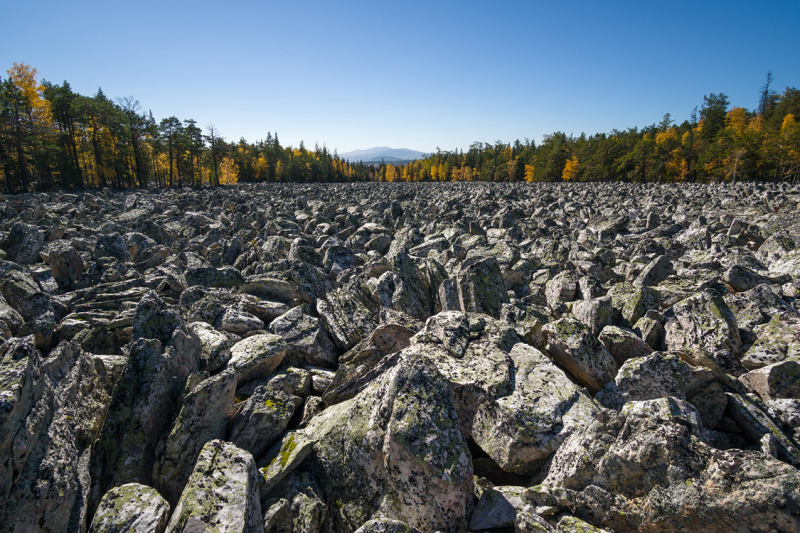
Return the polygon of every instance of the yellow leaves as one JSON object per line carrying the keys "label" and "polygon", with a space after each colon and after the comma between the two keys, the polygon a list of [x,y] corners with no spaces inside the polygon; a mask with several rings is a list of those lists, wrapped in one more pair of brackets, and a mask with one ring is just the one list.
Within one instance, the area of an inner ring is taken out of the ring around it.
{"label": "yellow leaves", "polygon": [[743,135],[748,127],[748,120],[746,111],[740,107],[734,107],[726,114],[726,125],[739,135]]}
{"label": "yellow leaves", "polygon": [[25,63],[19,64],[15,62],[11,69],[7,70],[7,74],[10,81],[19,91],[22,103],[27,108],[31,114],[31,118],[50,123],[51,117],[49,102],[44,99],[44,87],[38,83],[37,77],[38,71]]}
{"label": "yellow leaves", "polygon": [[233,159],[227,156],[224,156],[219,166],[219,183],[222,185],[231,185],[238,182],[238,168]]}
{"label": "yellow leaves", "polygon": [[535,180],[535,169],[533,165],[525,165],[525,181],[528,182],[534,182]]}
{"label": "yellow leaves", "polygon": [[792,113],[788,113],[784,118],[782,123],[781,130],[782,135],[786,136],[790,135],[795,132],[796,124],[795,118]]}
{"label": "yellow leaves", "polygon": [[763,115],[756,115],[750,120],[748,128],[750,132],[760,132],[763,127]]}
{"label": "yellow leaves", "polygon": [[656,135],[656,144],[661,145],[669,141],[673,140],[677,140],[678,136],[676,128],[669,128],[668,130],[660,132]]}
{"label": "yellow leaves", "polygon": [[386,170],[386,181],[389,182],[397,182],[398,180],[398,175],[396,167],[393,165],[387,165]]}
{"label": "yellow leaves", "polygon": [[573,181],[576,179],[578,171],[578,160],[577,156],[573,156],[572,158],[567,161],[562,173],[562,179],[565,181]]}

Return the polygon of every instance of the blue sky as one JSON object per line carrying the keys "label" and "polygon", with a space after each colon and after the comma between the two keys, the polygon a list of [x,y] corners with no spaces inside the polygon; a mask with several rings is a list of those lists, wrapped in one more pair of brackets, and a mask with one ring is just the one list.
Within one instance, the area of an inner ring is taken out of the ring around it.
{"label": "blue sky", "polygon": [[257,140],[277,130],[282,144],[324,144],[343,152],[377,145],[422,150],[466,148],[473,142],[533,138],[556,131],[579,135],[656,123],[667,112],[682,122],[707,93],[726,92],[733,105],[754,108],[767,70],[773,70],[776,90],[800,85],[799,1],[633,2],[597,1],[532,2],[440,1],[381,2],[283,1],[238,2],[204,1],[74,2],[0,0],[0,71],[17,61],[37,67],[41,79],[57,82],[68,80],[75,91],[92,95],[100,86],[108,97],[133,95],[159,119],[172,115],[215,124],[229,140]]}

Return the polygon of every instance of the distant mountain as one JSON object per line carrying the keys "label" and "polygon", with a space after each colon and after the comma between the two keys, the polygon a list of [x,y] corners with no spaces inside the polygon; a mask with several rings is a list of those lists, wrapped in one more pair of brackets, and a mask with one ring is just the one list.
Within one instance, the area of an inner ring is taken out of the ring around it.
{"label": "distant mountain", "polygon": [[396,149],[388,147],[374,147],[363,150],[357,150],[338,154],[341,158],[349,160],[353,162],[361,161],[368,162],[379,162],[382,160],[386,162],[401,161],[409,161],[419,159],[427,155],[426,153],[404,148]]}

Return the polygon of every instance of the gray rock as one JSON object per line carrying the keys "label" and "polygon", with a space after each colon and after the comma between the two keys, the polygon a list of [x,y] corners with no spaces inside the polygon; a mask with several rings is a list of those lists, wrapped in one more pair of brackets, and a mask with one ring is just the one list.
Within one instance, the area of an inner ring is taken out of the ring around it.
{"label": "gray rock", "polygon": [[170,341],[164,348],[158,339],[137,339],[132,342],[125,370],[115,386],[107,416],[102,426],[100,437],[93,447],[91,470],[92,478],[91,500],[95,506],[99,503],[100,497],[112,487],[128,483],[152,484],[152,473],[156,458],[155,450],[160,438],[168,432],[177,413],[176,406],[188,376],[198,368],[200,357],[200,344],[196,337],[187,335],[182,327],[173,332]]}
{"label": "gray rock", "polygon": [[[564,502],[572,514],[597,526],[620,531],[632,530],[653,531],[674,528],[684,531],[729,531],[744,526],[756,531],[767,521],[779,530],[795,530],[800,522],[789,510],[800,497],[800,476],[795,469],[760,453],[716,450],[692,434],[691,424],[670,418],[664,419],[660,413],[634,417],[605,410],[587,429],[570,437],[556,453],[543,478],[544,484],[568,490]],[[773,504],[775,498],[788,505],[779,510]],[[728,464],[741,465],[736,468],[724,468]],[[658,505],[658,512],[650,511],[652,505]],[[646,450],[659,450],[655,454]]]}
{"label": "gray rock", "polygon": [[225,438],[234,405],[234,395],[236,387],[236,374],[231,370],[227,370],[201,382],[185,395],[181,408],[174,425],[164,441],[153,469],[153,481],[156,488],[173,504],[177,502],[188,480],[196,460],[205,444],[211,440]]}
{"label": "gray rock", "polygon": [[199,338],[201,345],[201,358],[199,369],[209,372],[214,372],[225,366],[231,358],[231,347],[235,344],[227,336],[219,332],[207,323],[201,322],[194,322],[186,326]]}
{"label": "gray rock", "polygon": [[[302,431],[313,440],[315,453],[312,469],[320,473],[319,480],[325,493],[335,494],[340,506],[329,507],[328,525],[335,529],[356,529],[369,516],[379,509],[385,518],[402,519],[410,526],[426,531],[457,531],[464,528],[472,496],[472,471],[469,452],[461,433],[449,386],[433,364],[422,359],[409,359],[400,361],[355,398],[328,408]],[[398,471],[407,472],[402,476],[390,475]]]}
{"label": "gray rock", "polygon": [[497,259],[492,257],[475,262],[468,267],[459,275],[458,280],[459,301],[463,312],[469,312],[484,313],[495,317],[499,317],[502,304],[507,302],[508,298]]}
{"label": "gray rock", "polygon": [[597,392],[607,383],[613,380],[617,370],[617,364],[613,356],[583,323],[572,317],[566,317],[544,326],[543,330],[546,341],[545,352],[555,363],[564,368],[580,383],[588,389],[593,394]]}
{"label": "gray rock", "polygon": [[42,262],[39,254],[43,247],[44,240],[44,236],[40,230],[23,222],[15,222],[8,233],[0,244],[0,249],[6,252],[9,260],[19,264],[30,264]]}
{"label": "gray rock", "polygon": [[105,494],[102,499],[89,529],[89,533],[163,533],[166,528],[169,515],[170,507],[166,500],[153,488],[138,484],[126,484],[112,489]]}
{"label": "gray rock", "polygon": [[274,320],[269,326],[269,331],[282,337],[289,347],[285,360],[289,366],[332,366],[336,364],[338,359],[336,349],[326,332],[321,328],[319,319],[305,313],[311,309],[303,306],[297,306]]}
{"label": "gray rock", "polygon": [[249,452],[255,457],[261,457],[286,428],[296,408],[295,400],[285,392],[264,386],[256,388],[255,393],[237,407],[237,411],[231,422],[230,441],[239,447]]}
{"label": "gray rock", "polygon": [[684,300],[673,306],[671,313],[667,313],[667,322],[665,326],[665,344],[671,352],[697,346],[710,354],[725,371],[737,375],[743,373],[740,361],[742,354],[742,348],[736,320],[728,307],[716,291],[706,291]]}
{"label": "gray rock", "polygon": [[228,368],[232,369],[236,374],[237,383],[241,384],[268,376],[280,365],[288,350],[288,346],[280,336],[269,334],[258,334],[247,338],[233,345],[231,349],[231,358],[228,363]]}
{"label": "gray rock", "polygon": [[606,348],[614,357],[618,366],[622,366],[628,359],[647,356],[654,351],[644,341],[631,330],[614,326],[606,326],[601,332],[598,338]]}
{"label": "gray rock", "polygon": [[263,523],[258,488],[256,465],[251,455],[231,444],[218,440],[213,440],[206,444],[201,452],[187,485],[174,511],[167,528],[168,533],[204,531],[212,527],[222,533],[263,532]]}
{"label": "gray rock", "polygon": [[740,376],[739,380],[751,390],[755,392],[766,402],[772,399],[781,398],[800,398],[800,362],[793,360],[787,360],[753,370]]}

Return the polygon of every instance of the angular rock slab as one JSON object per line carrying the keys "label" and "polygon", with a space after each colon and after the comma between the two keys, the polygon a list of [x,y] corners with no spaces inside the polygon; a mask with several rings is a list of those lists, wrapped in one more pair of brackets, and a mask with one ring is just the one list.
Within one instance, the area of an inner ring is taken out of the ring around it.
{"label": "angular rock slab", "polygon": [[183,404],[173,427],[164,442],[164,447],[154,467],[153,480],[156,487],[174,504],[178,499],[191,474],[191,470],[204,445],[211,440],[224,438],[234,405],[234,397],[236,386],[236,377],[234,372],[229,369],[199,383],[193,390],[185,395]]}
{"label": "angular rock slab", "polygon": [[587,392],[571,382],[560,369],[535,348],[519,343],[514,346],[509,354],[513,362],[514,372],[514,389],[512,393],[484,403],[478,407],[472,429],[472,438],[504,471],[520,474],[529,474],[554,452],[569,435],[589,424],[599,409]]}
{"label": "angular rock slab", "polygon": [[167,533],[188,533],[198,531],[216,531],[223,533],[263,533],[263,520],[258,489],[258,473],[252,455],[231,444],[218,440],[214,440],[207,443],[202,449],[188,483],[184,490],[167,527]]}
{"label": "angular rock slab", "polygon": [[742,373],[741,359],[742,355],[742,345],[735,317],[725,302],[716,291],[709,290],[683,300],[673,306],[671,314],[667,314],[668,319],[665,328],[665,342],[670,352],[690,348],[697,345],[706,350],[726,372],[737,375]]}
{"label": "angular rock slab", "polygon": [[315,455],[311,467],[326,494],[333,495],[338,503],[330,502],[328,524],[334,530],[355,530],[363,524],[364,519],[379,511],[381,516],[398,520],[424,531],[458,532],[464,528],[472,497],[472,468],[466,443],[460,431],[449,385],[432,363],[424,359],[402,359],[351,400],[330,407],[315,417],[303,431],[314,443]]}
{"label": "angular rock slab", "polygon": [[598,392],[605,384],[613,380],[617,370],[617,364],[613,356],[582,322],[572,317],[565,317],[544,326],[543,331],[546,341],[545,352],[555,363],[564,368],[593,394]]}
{"label": "angular rock slab", "polygon": [[794,531],[800,529],[800,519],[794,511],[800,503],[800,473],[791,466],[754,451],[723,451],[712,448],[693,435],[690,424],[657,416],[631,416],[604,410],[586,429],[571,436],[556,453],[543,478],[543,484],[567,490],[565,503],[572,514],[597,526],[618,531],[665,531],[711,532],[738,531],[743,525],[753,531],[763,531],[765,523],[774,531]]}

